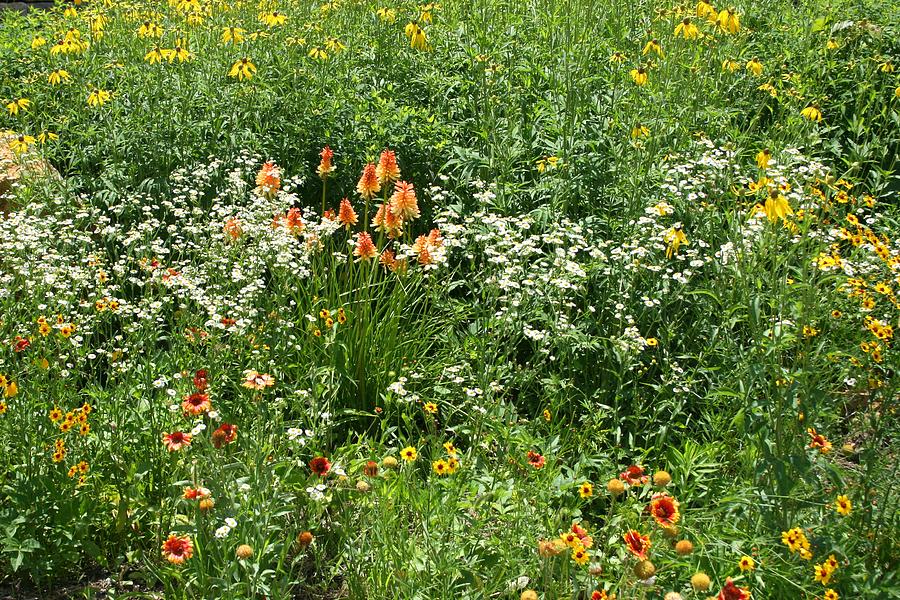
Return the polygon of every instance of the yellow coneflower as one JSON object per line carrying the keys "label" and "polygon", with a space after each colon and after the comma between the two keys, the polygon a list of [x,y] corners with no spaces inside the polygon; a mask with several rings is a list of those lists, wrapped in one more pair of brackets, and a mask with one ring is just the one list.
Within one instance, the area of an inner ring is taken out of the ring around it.
{"label": "yellow coneflower", "polygon": [[14,116],[19,114],[20,111],[27,112],[28,108],[31,104],[31,101],[26,98],[21,98],[10,102],[5,106],[9,112],[9,114]]}
{"label": "yellow coneflower", "polygon": [[33,145],[36,141],[34,137],[27,135],[20,135],[10,140],[9,145],[15,154],[22,154],[28,151],[31,145]]}
{"label": "yellow coneflower", "polygon": [[228,43],[237,44],[243,42],[245,30],[237,27],[225,27],[221,38],[223,43]]}
{"label": "yellow coneflower", "polygon": [[611,63],[621,63],[626,60],[626,56],[621,52],[617,51],[612,54],[609,59]]}
{"label": "yellow coneflower", "polygon": [[671,258],[674,254],[676,256],[681,245],[689,245],[689,242],[684,233],[680,224],[676,224],[664,235],[663,241],[667,245],[666,252],[666,257]]}
{"label": "yellow coneflower", "polygon": [[63,69],[59,69],[50,73],[48,77],[48,82],[52,85],[58,85],[69,81],[71,77],[67,71]]}
{"label": "yellow coneflower", "polygon": [[697,39],[700,34],[699,30],[689,17],[685,17],[674,29],[674,36],[676,37],[681,36],[687,40]]}
{"label": "yellow coneflower", "polygon": [[696,10],[696,14],[698,18],[704,19],[704,18],[712,22],[716,21],[718,15],[714,7],[709,3],[704,0],[699,0]]}
{"label": "yellow coneflower", "polygon": [[637,139],[650,136],[650,132],[649,128],[639,123],[632,128],[631,135],[632,139]]}
{"label": "yellow coneflower", "polygon": [[630,71],[630,75],[634,83],[639,86],[644,86],[648,81],[648,77],[647,70],[642,66],[637,68]]}
{"label": "yellow coneflower", "polygon": [[732,34],[738,33],[740,29],[740,24],[738,15],[735,10],[735,8],[729,8],[721,11],[717,18],[717,23],[722,31]]}
{"label": "yellow coneflower", "polygon": [[317,46],[313,46],[308,53],[308,56],[313,59],[317,59],[323,61],[328,60],[328,55],[325,49]]}
{"label": "yellow coneflower", "polygon": [[376,14],[381,21],[385,23],[394,23],[397,17],[397,13],[395,9],[385,7],[377,10]]}
{"label": "yellow coneflower", "polygon": [[258,17],[259,21],[269,27],[284,25],[287,19],[286,15],[277,11],[270,12],[261,13]]}
{"label": "yellow coneflower", "polygon": [[764,68],[762,63],[754,56],[746,65],[746,69],[755,76],[757,77],[761,76]]}
{"label": "yellow coneflower", "polygon": [[664,54],[660,42],[656,39],[652,39],[646,43],[642,51],[642,55],[646,55],[651,52],[655,52],[659,57],[663,58]]}
{"label": "yellow coneflower", "polygon": [[765,213],[770,222],[774,222],[780,219],[785,220],[787,216],[793,214],[793,210],[785,197],[776,189],[771,189],[764,205]]}
{"label": "yellow coneflower", "polygon": [[251,79],[257,71],[257,67],[247,57],[243,57],[234,63],[233,64],[228,73],[229,77],[237,78],[240,81],[247,79]]}
{"label": "yellow coneflower", "polygon": [[831,50],[838,49],[840,46],[838,42],[832,38],[830,38],[826,43],[826,48],[827,50]]}
{"label": "yellow coneflower", "polygon": [[171,63],[176,59],[180,62],[189,61],[192,55],[186,47],[187,43],[185,39],[181,38],[176,40],[176,43],[169,56],[169,62]]}
{"label": "yellow coneflower", "polygon": [[820,110],[817,106],[813,105],[809,105],[801,111],[801,115],[811,121],[818,122],[822,121],[822,114]]}
{"label": "yellow coneflower", "polygon": [[162,28],[158,25],[150,21],[144,21],[138,30],[137,35],[142,38],[150,37],[154,37],[158,38],[162,36],[163,32]]}
{"label": "yellow coneflower", "polygon": [[771,151],[767,148],[758,152],[756,156],[756,162],[759,169],[764,170],[767,168],[771,159]]}
{"label": "yellow coneflower", "polygon": [[426,50],[428,47],[426,34],[423,28],[422,28],[415,22],[411,22],[405,27],[404,32],[408,39],[409,39],[410,47],[417,50]]}
{"label": "yellow coneflower", "polygon": [[107,102],[110,99],[111,95],[108,91],[95,88],[90,93],[87,99],[88,106],[95,107],[101,106]]}

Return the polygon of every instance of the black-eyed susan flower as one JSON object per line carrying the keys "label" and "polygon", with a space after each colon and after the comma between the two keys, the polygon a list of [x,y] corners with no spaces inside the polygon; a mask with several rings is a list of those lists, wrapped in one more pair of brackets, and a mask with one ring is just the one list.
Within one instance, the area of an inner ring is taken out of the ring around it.
{"label": "black-eyed susan flower", "polygon": [[232,64],[227,76],[235,78],[241,81],[245,79],[250,80],[257,72],[257,68],[248,57],[243,57]]}
{"label": "black-eyed susan flower", "polygon": [[593,494],[593,486],[590,482],[586,481],[580,485],[578,490],[579,496],[583,499],[590,498]]}
{"label": "black-eyed susan flower", "polygon": [[852,509],[852,503],[850,499],[845,495],[839,495],[836,499],[834,505],[836,512],[841,515],[845,516],[849,515]]}
{"label": "black-eyed susan flower", "polygon": [[411,446],[408,446],[401,450],[400,455],[403,460],[408,463],[414,462],[418,456],[416,448]]}

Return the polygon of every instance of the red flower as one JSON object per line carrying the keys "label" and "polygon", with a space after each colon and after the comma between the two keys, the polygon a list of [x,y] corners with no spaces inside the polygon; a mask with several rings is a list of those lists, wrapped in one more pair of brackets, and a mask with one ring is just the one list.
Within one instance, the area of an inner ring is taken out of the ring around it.
{"label": "red flower", "polygon": [[645,475],[644,470],[641,466],[631,465],[625,471],[620,474],[620,479],[631,485],[638,485],[646,483],[649,479],[649,476]]}
{"label": "red flower", "polygon": [[309,464],[311,471],[321,477],[325,476],[329,472],[331,465],[327,458],[321,456],[312,459]]}
{"label": "red flower", "polygon": [[591,600],[608,600],[608,596],[605,590],[594,590],[591,595]]}
{"label": "red flower", "polygon": [[192,437],[190,434],[179,431],[176,431],[171,433],[162,435],[162,441],[170,452],[179,450],[184,447],[190,446]]}
{"label": "red flower", "polygon": [[13,346],[14,351],[18,353],[23,351],[30,346],[30,340],[27,339],[20,336],[16,336],[14,343],[14,348]]}
{"label": "red flower", "polygon": [[184,487],[183,497],[184,499],[191,500],[202,499],[210,496],[210,490],[206,488],[202,487]]}
{"label": "red flower", "polygon": [[208,388],[208,374],[205,369],[201,369],[197,370],[193,379],[193,383],[195,387],[198,391],[202,391]]}
{"label": "red flower", "polygon": [[182,406],[184,412],[194,416],[202,414],[208,411],[212,408],[208,394],[196,392],[185,397]]}
{"label": "red flower", "polygon": [[540,454],[532,451],[528,451],[527,456],[528,461],[531,466],[536,469],[541,469],[545,464],[545,458]]}
{"label": "red flower", "polygon": [[162,554],[168,561],[174,564],[180,564],[193,556],[193,544],[188,536],[177,536],[171,533],[162,546]]}
{"label": "red flower", "polygon": [[369,477],[377,477],[379,471],[377,463],[375,461],[369,460],[366,464],[364,468],[364,474]]}
{"label": "red flower", "polygon": [[651,501],[649,507],[649,511],[658,524],[665,527],[666,526],[674,525],[680,519],[679,504],[677,500],[665,494],[656,494]]}
{"label": "red flower", "polygon": [[627,546],[627,548],[633,555],[642,560],[647,560],[647,553],[651,545],[651,542],[648,536],[643,536],[637,531],[631,530],[622,536]]}
{"label": "red flower", "polygon": [[237,426],[225,423],[223,423],[220,427],[215,430],[211,436],[214,447],[218,449],[225,445],[233,442],[237,436]]}
{"label": "red flower", "polygon": [[731,578],[727,578],[725,586],[723,587],[718,596],[718,600],[749,600],[750,596],[750,591],[746,588],[741,588],[734,584]]}

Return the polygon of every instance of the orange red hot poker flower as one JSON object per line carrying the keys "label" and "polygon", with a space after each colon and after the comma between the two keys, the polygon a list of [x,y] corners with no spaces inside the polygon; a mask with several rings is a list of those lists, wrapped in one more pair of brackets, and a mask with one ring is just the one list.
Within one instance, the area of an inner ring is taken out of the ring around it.
{"label": "orange red hot poker flower", "polygon": [[280,189],[280,168],[272,161],[267,161],[262,167],[256,178],[256,183],[263,195],[269,198],[273,197],[276,192]]}
{"label": "orange red hot poker flower", "polygon": [[381,152],[378,165],[376,168],[376,176],[380,185],[386,185],[398,180],[401,174],[396,158],[395,152],[386,149]]}
{"label": "orange red hot poker flower", "polygon": [[356,188],[358,193],[363,199],[370,200],[381,191],[381,184],[376,172],[376,168],[375,164],[371,163],[365,166]]}
{"label": "orange red hot poker flower", "polygon": [[320,153],[321,160],[317,170],[318,175],[322,178],[325,178],[336,169],[332,162],[334,154],[328,145]]}
{"label": "orange red hot poker flower", "polygon": [[368,232],[359,232],[357,235],[357,242],[353,254],[361,260],[366,261],[376,258],[378,256],[378,252],[370,235]]}

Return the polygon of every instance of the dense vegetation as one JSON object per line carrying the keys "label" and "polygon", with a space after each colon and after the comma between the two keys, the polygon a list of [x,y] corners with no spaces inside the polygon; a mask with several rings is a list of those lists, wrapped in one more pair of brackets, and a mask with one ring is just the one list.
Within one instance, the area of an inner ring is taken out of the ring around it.
{"label": "dense vegetation", "polygon": [[263,0],[91,0],[35,14],[0,14],[0,187],[0,268],[0,578],[15,597],[466,599],[890,598],[900,596],[900,489],[896,480],[898,379],[892,332],[900,323],[900,230],[896,209],[900,114],[900,7],[892,3],[765,0],[728,5],[566,0],[418,2]]}

